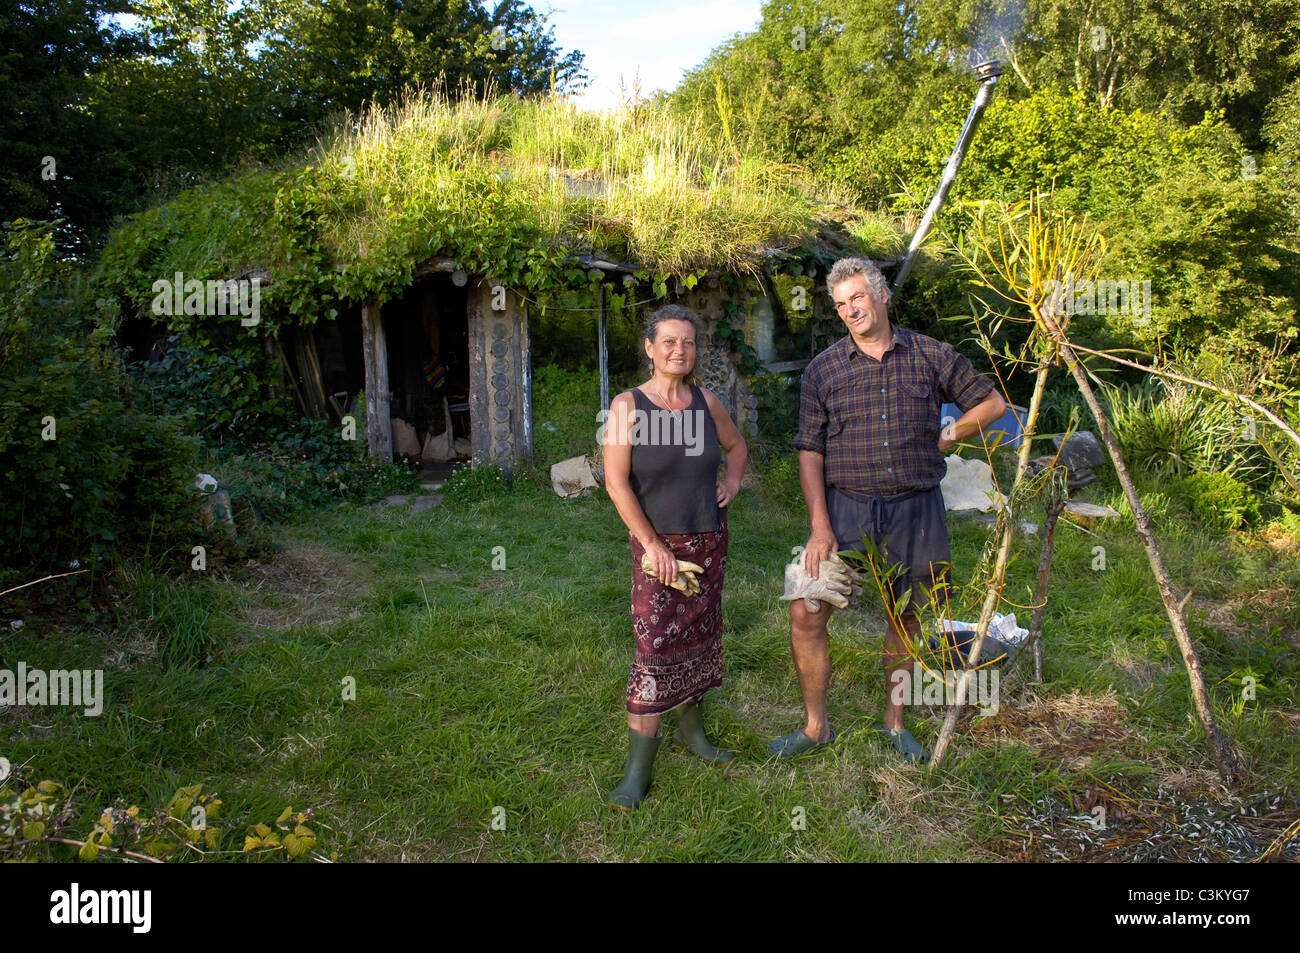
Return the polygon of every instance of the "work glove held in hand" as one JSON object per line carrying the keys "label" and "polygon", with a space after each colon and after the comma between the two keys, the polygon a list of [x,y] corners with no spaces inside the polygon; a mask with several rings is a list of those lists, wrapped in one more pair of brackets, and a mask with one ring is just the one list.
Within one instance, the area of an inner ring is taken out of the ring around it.
{"label": "work glove held in hand", "polygon": [[[690,561],[677,559],[677,578],[670,584],[670,587],[688,596],[693,596],[699,594],[700,590],[696,574],[704,572],[704,568]],[[648,575],[657,578],[654,568],[653,562],[648,554],[643,554],[641,561],[642,570]]]}
{"label": "work glove held in hand", "polygon": [[819,561],[818,579],[813,579],[807,572],[801,559],[787,565],[785,572],[785,592],[780,598],[782,602],[804,598],[808,611],[820,612],[822,602],[827,602],[838,608],[846,608],[852,598],[861,592],[858,574],[852,569],[835,553],[830,558]]}

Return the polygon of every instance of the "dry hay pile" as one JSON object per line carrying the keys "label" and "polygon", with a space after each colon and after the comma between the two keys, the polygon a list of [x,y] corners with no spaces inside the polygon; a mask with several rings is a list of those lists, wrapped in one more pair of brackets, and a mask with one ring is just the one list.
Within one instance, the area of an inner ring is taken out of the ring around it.
{"label": "dry hay pile", "polygon": [[1027,692],[1015,705],[1003,704],[996,715],[972,721],[969,736],[977,745],[1003,739],[1018,740],[1055,765],[1076,769],[1085,768],[1095,753],[1102,752],[1140,757],[1139,736],[1128,724],[1128,713],[1113,691],[1098,695],[1086,695],[1076,691],[1068,695],[1043,697]]}

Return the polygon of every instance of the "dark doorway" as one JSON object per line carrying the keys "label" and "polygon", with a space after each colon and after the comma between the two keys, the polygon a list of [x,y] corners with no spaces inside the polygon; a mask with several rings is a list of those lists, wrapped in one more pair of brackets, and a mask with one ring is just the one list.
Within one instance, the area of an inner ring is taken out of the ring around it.
{"label": "dark doorway", "polygon": [[423,447],[428,437],[440,438],[441,455],[454,454],[456,458],[469,456],[469,349],[467,315],[468,291],[445,276],[434,276],[414,284],[402,297],[386,304],[383,310],[390,379],[392,416],[414,426]]}

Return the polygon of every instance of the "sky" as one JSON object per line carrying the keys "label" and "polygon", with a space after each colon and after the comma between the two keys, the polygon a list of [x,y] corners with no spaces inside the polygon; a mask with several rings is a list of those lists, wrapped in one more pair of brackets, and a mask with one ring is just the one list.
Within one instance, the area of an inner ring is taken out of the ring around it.
{"label": "sky", "polygon": [[762,0],[663,0],[649,4],[643,0],[548,0],[534,0],[532,7],[540,14],[551,13],[547,23],[554,25],[556,43],[566,52],[575,48],[583,52],[591,87],[576,100],[586,108],[599,110],[618,105],[620,78],[629,92],[639,73],[641,95],[674,88],[687,70],[701,64],[710,52],[735,34],[753,31],[761,19]]}
{"label": "sky", "polygon": [[[711,51],[735,34],[754,31],[761,20],[762,0],[662,0],[648,4],[646,0],[527,0],[539,14],[548,14],[548,24],[554,25],[556,43],[565,52],[577,49],[584,53],[590,87],[574,97],[583,107],[599,111],[619,105],[621,80],[629,94],[639,76],[641,95],[675,88],[686,71],[701,64]],[[136,25],[136,17],[120,14],[109,17],[129,29]]]}

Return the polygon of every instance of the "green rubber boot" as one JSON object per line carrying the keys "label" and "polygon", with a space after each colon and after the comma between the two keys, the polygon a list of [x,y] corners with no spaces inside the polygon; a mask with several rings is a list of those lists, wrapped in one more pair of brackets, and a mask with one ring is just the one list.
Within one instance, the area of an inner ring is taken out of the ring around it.
{"label": "green rubber boot", "polygon": [[735,759],[735,752],[716,747],[710,743],[703,729],[701,709],[699,703],[690,703],[678,709],[676,732],[673,739],[675,743],[691,751],[705,761],[714,764],[726,764]]}
{"label": "green rubber boot", "polygon": [[650,737],[628,727],[629,750],[624,769],[624,777],[619,786],[610,793],[607,802],[610,806],[626,811],[633,811],[642,803],[651,780],[653,764],[662,736]]}

